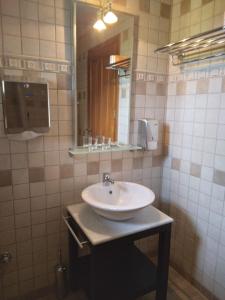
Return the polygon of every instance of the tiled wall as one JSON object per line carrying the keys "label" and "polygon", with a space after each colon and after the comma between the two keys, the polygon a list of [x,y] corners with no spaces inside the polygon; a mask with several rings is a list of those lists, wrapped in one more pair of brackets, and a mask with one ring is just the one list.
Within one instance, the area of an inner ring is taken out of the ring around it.
{"label": "tiled wall", "polygon": [[[165,126],[165,148],[167,155],[164,162],[161,198],[164,206],[175,219],[175,223],[173,227],[172,252],[172,262],[189,278],[195,281],[219,299],[224,299],[225,295],[225,67],[223,59],[200,64],[177,67],[169,66],[168,93]],[[173,2],[172,15],[171,40],[175,40],[219,26],[223,25],[223,13],[225,9],[225,0],[203,1],[178,0]]]}
{"label": "tiled wall", "polygon": [[[5,300],[34,291],[52,284],[54,280],[54,267],[57,262],[57,255],[59,244],[63,249],[64,259],[66,259],[67,240],[67,234],[61,220],[61,214],[65,205],[79,201],[82,188],[101,179],[101,174],[105,171],[110,171],[115,179],[131,180],[142,183],[152,188],[159,196],[161,177],[162,125],[166,100],[165,88],[166,84],[167,57],[159,58],[152,52],[158,45],[168,41],[170,4],[168,0],[146,0],[134,1],[118,0],[114,1],[114,8],[139,16],[139,23],[135,24],[135,68],[133,79],[131,116],[131,140],[135,140],[137,136],[137,119],[149,116],[160,119],[160,131],[159,150],[152,152],[94,154],[80,157],[72,158],[68,157],[68,149],[72,143],[72,109],[70,63],[71,44],[70,33],[70,23],[71,11],[69,7],[69,0],[0,0],[0,31],[1,75],[25,76],[35,78],[46,78],[50,84],[51,117],[52,125],[50,132],[46,135],[28,142],[10,142],[4,134],[2,108],[0,112],[0,253],[5,250],[11,251],[13,257],[12,262],[1,271],[0,282],[0,298]],[[93,2],[98,5],[98,0]]]}

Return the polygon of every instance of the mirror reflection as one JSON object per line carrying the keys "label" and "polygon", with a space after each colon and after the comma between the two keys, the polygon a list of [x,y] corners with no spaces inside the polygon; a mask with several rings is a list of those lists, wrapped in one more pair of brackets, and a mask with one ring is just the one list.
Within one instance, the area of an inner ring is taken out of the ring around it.
{"label": "mirror reflection", "polygon": [[104,144],[106,148],[116,144],[129,144],[130,103],[131,74],[133,43],[134,17],[123,13],[115,12],[112,7],[108,7],[100,9],[86,4],[78,3],[76,11],[76,31],[77,39],[76,43],[77,55],[77,60],[76,64],[77,70],[77,134],[76,138],[78,146],[90,146],[95,147]]}

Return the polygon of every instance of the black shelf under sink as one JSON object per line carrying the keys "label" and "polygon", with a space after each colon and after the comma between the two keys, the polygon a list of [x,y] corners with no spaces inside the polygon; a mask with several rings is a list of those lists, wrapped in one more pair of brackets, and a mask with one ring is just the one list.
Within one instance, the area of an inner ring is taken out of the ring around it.
{"label": "black shelf under sink", "polygon": [[[100,252],[98,249],[98,254],[95,258],[95,264],[96,268],[95,281],[91,283],[94,284],[98,295],[97,300],[133,300],[156,289],[156,267],[133,243],[126,245],[122,245],[117,248],[112,247],[104,248]],[[87,255],[79,258],[73,266],[72,270],[71,287],[81,288],[85,290],[88,298],[90,294],[90,272],[91,256]]]}

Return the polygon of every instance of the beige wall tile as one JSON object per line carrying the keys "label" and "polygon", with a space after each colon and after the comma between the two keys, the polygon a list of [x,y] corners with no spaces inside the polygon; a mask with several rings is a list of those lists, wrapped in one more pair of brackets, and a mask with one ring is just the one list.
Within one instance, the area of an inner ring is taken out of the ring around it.
{"label": "beige wall tile", "polygon": [[67,26],[69,27],[71,23],[71,18],[70,13],[66,10],[58,8],[56,8],[56,24],[60,25]]}
{"label": "beige wall tile", "polygon": [[7,170],[11,168],[11,166],[10,155],[0,155],[0,170]]}
{"label": "beige wall tile", "polygon": [[153,156],[152,159],[152,165],[153,167],[157,167],[162,165],[162,156]]}
{"label": "beige wall tile", "polygon": [[49,166],[45,167],[45,179],[47,180],[51,180],[58,179],[59,177],[59,170],[60,170],[59,166]]}
{"label": "beige wall tile", "polygon": [[223,76],[222,83],[222,91],[224,94],[225,90],[225,78]]}
{"label": "beige wall tile", "polygon": [[201,176],[201,165],[195,164],[196,163],[191,163],[191,166],[190,173],[192,176],[199,177]]}
{"label": "beige wall tile", "polygon": [[126,6],[127,4],[127,0],[114,0],[113,2],[116,4],[118,4],[122,6]]}
{"label": "beige wall tile", "polygon": [[59,164],[59,151],[48,151],[50,152],[45,152],[45,164],[48,165],[55,165]]}
{"label": "beige wall tile", "polygon": [[46,224],[42,223],[44,224],[37,224],[32,226],[32,237],[35,238],[43,236],[46,234]]}
{"label": "beige wall tile", "polygon": [[1,0],[1,5],[2,13],[5,15],[14,16],[18,16],[20,15],[19,6],[19,0],[8,0],[10,1]]}
{"label": "beige wall tile", "polygon": [[28,154],[29,158],[29,167],[40,167],[44,166],[44,152],[37,152],[33,153],[30,153]]}
{"label": "beige wall tile", "polygon": [[55,22],[55,11],[54,7],[51,7],[43,5],[39,5],[38,10],[39,8],[39,21],[43,22],[52,23],[54,24]]}
{"label": "beige wall tile", "polygon": [[23,242],[29,240],[30,240],[31,236],[31,231],[30,227],[23,227],[25,228],[20,228],[16,230],[16,241],[19,242]]}
{"label": "beige wall tile", "polygon": [[71,90],[71,77],[69,75],[57,73],[57,86],[59,90]]}
{"label": "beige wall tile", "polygon": [[189,12],[190,12],[191,2],[190,0],[182,0],[180,8],[180,14],[183,15]]}
{"label": "beige wall tile", "polygon": [[39,23],[39,29],[40,39],[51,41],[55,41],[56,40],[56,36],[55,27],[53,24],[43,23]]}
{"label": "beige wall tile", "polygon": [[208,4],[209,3],[213,1],[214,0],[202,0],[202,5]]}
{"label": "beige wall tile", "polygon": [[46,197],[44,196],[41,196],[37,197],[31,197],[31,211],[39,210],[47,208],[46,207]]}
{"label": "beige wall tile", "polygon": [[34,168],[29,168],[29,182],[35,183],[34,182],[44,181],[45,177],[45,175],[44,168],[42,167],[36,167]]}
{"label": "beige wall tile", "polygon": [[186,91],[186,82],[184,81],[178,81],[176,85],[176,94],[179,95],[184,95]]}
{"label": "beige wall tile", "polygon": [[13,187],[13,191],[14,199],[19,199],[28,198],[29,196],[29,185],[27,182],[26,184],[22,184],[14,185]]}
{"label": "beige wall tile", "polygon": [[138,95],[146,95],[146,82],[142,81],[137,81],[135,85],[135,93]]}
{"label": "beige wall tile", "polygon": [[14,228],[14,216],[8,216],[4,217],[1,217],[0,220],[0,231],[6,231],[13,230]]}
{"label": "beige wall tile", "polygon": [[0,202],[0,216],[9,216],[13,214],[13,203],[12,201],[8,201],[6,202]]}
{"label": "beige wall tile", "polygon": [[21,2],[20,0],[20,10],[21,16],[25,19],[39,20],[38,19],[38,7],[37,3],[31,2],[26,0],[22,0]]}
{"label": "beige wall tile", "polygon": [[47,198],[47,208],[50,208],[60,206],[60,194],[51,194],[53,195],[48,195]]}
{"label": "beige wall tile", "polygon": [[26,168],[28,164],[27,161],[27,155],[23,154],[13,154],[11,157],[12,164],[12,168],[15,169],[17,169]]}
{"label": "beige wall tile", "polygon": [[64,164],[66,165],[61,165],[60,168],[60,178],[66,178],[73,177],[74,173],[73,175],[73,171],[74,169],[72,164]]}
{"label": "beige wall tile", "polygon": [[16,228],[18,228],[30,226],[31,222],[30,213],[24,213],[22,214],[17,214],[15,217],[15,224]]}
{"label": "beige wall tile", "polygon": [[74,175],[77,176],[86,176],[87,174],[87,164],[85,163],[77,163],[79,164],[75,164],[74,167]]}
{"label": "beige wall tile", "polygon": [[17,142],[19,141],[10,141],[10,149],[11,153],[19,153],[23,154],[27,152],[27,147],[26,142],[21,141]]}
{"label": "beige wall tile", "polygon": [[46,221],[46,210],[37,210],[39,211],[35,211],[31,212],[31,223],[35,225],[35,224],[39,224],[47,222]]}
{"label": "beige wall tile", "polygon": [[45,186],[46,184],[46,193],[47,195],[51,194],[58,193],[60,188],[59,187],[60,183],[58,179],[56,180],[52,180],[46,181]]}
{"label": "beige wall tile", "polygon": [[7,16],[3,16],[2,21],[3,28],[3,32],[4,34],[15,35],[20,36],[20,19],[18,18]]}
{"label": "beige wall tile", "polygon": [[162,82],[158,83],[157,82],[156,90],[157,96],[166,96],[167,92],[167,85],[164,83],[160,83]]}
{"label": "beige wall tile", "polygon": [[38,39],[24,38],[26,37],[22,38],[22,51],[24,55],[33,56],[37,56],[35,57],[39,56],[39,41]]}
{"label": "beige wall tile", "polygon": [[56,43],[54,41],[40,40],[40,55],[41,57],[50,58],[56,58]]}
{"label": "beige wall tile", "polygon": [[27,199],[14,200],[14,210],[15,214],[25,213],[26,212],[30,211],[30,200],[29,198],[25,198]]}
{"label": "beige wall tile", "polygon": [[135,157],[137,158],[133,158],[133,168],[136,169],[142,169],[143,167],[143,158],[141,157]]}
{"label": "beige wall tile", "polygon": [[31,197],[33,197],[40,196],[45,194],[45,183],[41,181],[39,182],[30,183],[30,193]]}
{"label": "beige wall tile", "polygon": [[88,162],[87,165],[87,175],[92,175],[99,174],[99,162]]}
{"label": "beige wall tile", "polygon": [[12,185],[12,171],[10,170],[2,170],[4,171],[0,171],[0,186],[8,186]]}
{"label": "beige wall tile", "polygon": [[172,166],[171,164],[172,168],[172,169],[176,170],[180,170],[180,166],[181,162],[180,159],[173,158],[172,161]]}
{"label": "beige wall tile", "polygon": [[21,28],[22,36],[37,39],[39,37],[39,33],[38,22],[30,20],[22,19],[21,22]]}
{"label": "beige wall tile", "polygon": [[197,82],[197,94],[207,94],[208,92],[209,84],[209,80],[207,79],[199,79]]}
{"label": "beige wall tile", "polygon": [[1,232],[0,237],[0,246],[5,246],[15,243],[15,231],[13,230],[9,230],[7,231]]}
{"label": "beige wall tile", "polygon": [[0,202],[8,201],[13,199],[12,188],[12,186],[7,186],[3,187],[0,187],[0,192],[1,196],[0,198]]}
{"label": "beige wall tile", "polygon": [[113,172],[121,172],[122,170],[122,159],[112,159],[111,166],[112,173]]}
{"label": "beige wall tile", "polygon": [[225,172],[218,170],[215,169],[214,172],[213,182],[219,185],[224,186],[225,186]]}
{"label": "beige wall tile", "polygon": [[51,154],[53,150],[58,150],[59,148],[59,142],[58,137],[46,137],[45,135],[44,140],[44,150],[47,151],[51,151],[51,153],[49,154]]}
{"label": "beige wall tile", "polygon": [[38,137],[34,139],[28,141],[28,151],[31,152],[36,152],[43,151],[44,147],[43,149],[43,137]]}
{"label": "beige wall tile", "polygon": [[161,3],[160,6],[160,15],[161,17],[169,19],[171,14],[171,5],[165,3]]}
{"label": "beige wall tile", "polygon": [[0,154],[8,154],[10,149],[9,148],[9,141],[6,139],[0,139]]}
{"label": "beige wall tile", "polygon": [[18,169],[16,170],[12,170],[12,182],[13,184],[17,184],[28,183],[28,169]]}
{"label": "beige wall tile", "polygon": [[149,13],[150,9],[150,1],[146,0],[139,0],[139,9],[144,12]]}

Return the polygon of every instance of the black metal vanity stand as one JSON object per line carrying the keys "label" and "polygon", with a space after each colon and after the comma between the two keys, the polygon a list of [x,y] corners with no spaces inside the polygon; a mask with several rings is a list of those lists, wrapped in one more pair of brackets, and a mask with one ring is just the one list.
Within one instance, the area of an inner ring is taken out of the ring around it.
{"label": "black metal vanity stand", "polygon": [[[171,229],[172,219],[167,216],[170,220],[166,223],[155,227],[114,239],[95,245],[85,233],[82,229],[81,223],[77,221],[68,209],[68,215],[66,219],[69,226],[69,245],[70,267],[70,285],[73,290],[84,289],[89,300],[134,300],[152,291],[156,291],[156,300],[167,300],[167,292],[169,264]],[[154,265],[145,254],[144,254],[135,246],[134,242],[138,240],[153,235],[159,235],[157,265]],[[79,246],[83,247],[85,245],[88,249],[88,254],[83,256],[79,255]],[[104,219],[103,224],[107,222],[111,222]],[[102,218],[100,217],[96,215],[97,218]]]}

